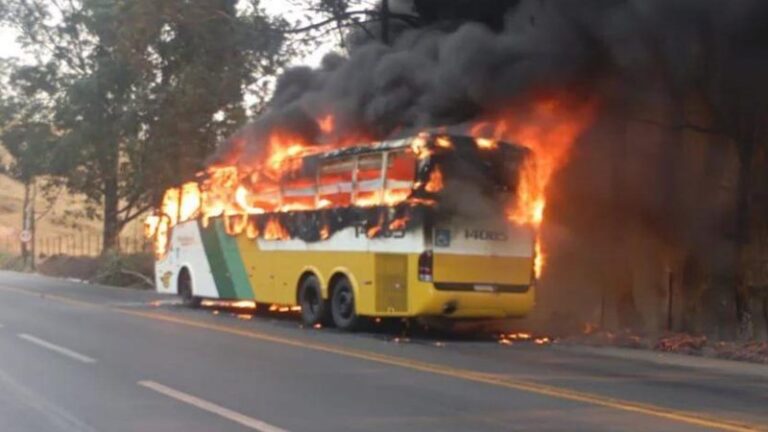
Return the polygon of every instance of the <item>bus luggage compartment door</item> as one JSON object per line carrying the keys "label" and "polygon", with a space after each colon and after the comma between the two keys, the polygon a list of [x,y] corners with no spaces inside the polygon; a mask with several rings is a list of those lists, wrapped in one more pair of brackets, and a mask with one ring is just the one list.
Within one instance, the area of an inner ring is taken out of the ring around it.
{"label": "bus luggage compartment door", "polygon": [[377,254],[375,259],[376,275],[376,308],[377,312],[390,313],[407,312],[408,308],[407,295],[407,266],[407,255],[393,254]]}

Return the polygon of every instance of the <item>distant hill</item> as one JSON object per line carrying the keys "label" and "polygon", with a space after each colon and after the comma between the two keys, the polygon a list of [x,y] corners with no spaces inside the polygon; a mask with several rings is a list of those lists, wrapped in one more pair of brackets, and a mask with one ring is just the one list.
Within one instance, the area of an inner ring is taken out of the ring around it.
{"label": "distant hill", "polygon": [[[83,212],[86,208],[84,198],[62,191],[58,196],[51,209],[44,217],[37,222],[37,232],[38,240],[47,239],[56,239],[60,237],[75,237],[92,236],[94,243],[101,232],[101,221],[89,219],[77,214]],[[22,213],[24,193],[24,185],[6,175],[0,174],[0,250],[9,245],[15,246],[18,242],[18,235],[22,228]],[[141,236],[141,224],[137,222],[124,229],[123,236],[136,237]],[[45,211],[49,206],[48,202],[39,194],[35,208],[38,213]],[[5,149],[0,144],[0,159],[6,164],[10,157]]]}

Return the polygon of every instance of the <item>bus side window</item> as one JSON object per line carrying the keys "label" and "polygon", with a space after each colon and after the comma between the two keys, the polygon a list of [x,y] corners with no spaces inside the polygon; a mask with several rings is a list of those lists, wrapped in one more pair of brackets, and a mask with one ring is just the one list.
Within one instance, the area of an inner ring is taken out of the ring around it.
{"label": "bus side window", "polygon": [[351,196],[353,188],[353,175],[355,163],[354,158],[344,158],[346,159],[335,160],[323,163],[319,171],[317,182],[318,194],[318,199],[321,206],[327,202],[336,206],[346,206],[351,204],[352,200]]}
{"label": "bus side window", "polygon": [[282,189],[282,204],[288,209],[311,209],[315,207],[315,178],[300,176],[296,175],[291,178],[283,180]]}
{"label": "bus side window", "polygon": [[387,173],[387,179],[399,182],[413,182],[415,178],[417,159],[413,153],[409,152],[394,152],[389,154]]}
{"label": "bus side window", "polygon": [[416,174],[417,159],[413,153],[400,151],[402,152],[393,152],[388,155],[387,165],[386,180],[387,195],[388,199],[397,202],[406,198],[411,192]]}
{"label": "bus side window", "polygon": [[355,202],[359,205],[376,205],[380,204],[382,184],[382,167],[383,153],[376,153],[374,154],[363,155],[358,157],[356,181],[356,197]]}

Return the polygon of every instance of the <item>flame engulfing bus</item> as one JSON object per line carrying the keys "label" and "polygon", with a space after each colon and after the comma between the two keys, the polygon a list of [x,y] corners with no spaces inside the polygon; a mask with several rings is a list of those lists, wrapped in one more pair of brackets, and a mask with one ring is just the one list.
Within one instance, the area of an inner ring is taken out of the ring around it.
{"label": "flame engulfing bus", "polygon": [[250,181],[231,166],[209,170],[202,180],[169,190],[158,213],[147,221],[148,234],[155,237],[157,291],[179,295],[192,305],[204,298],[251,301],[301,307],[302,319],[309,325],[328,323],[344,329],[356,328],[362,317],[402,317],[495,318],[524,316],[534,305],[535,234],[533,225],[515,222],[515,214],[530,187],[530,152],[522,146],[467,137],[424,133],[414,137],[328,151],[317,150],[286,157],[278,176],[269,181]]}

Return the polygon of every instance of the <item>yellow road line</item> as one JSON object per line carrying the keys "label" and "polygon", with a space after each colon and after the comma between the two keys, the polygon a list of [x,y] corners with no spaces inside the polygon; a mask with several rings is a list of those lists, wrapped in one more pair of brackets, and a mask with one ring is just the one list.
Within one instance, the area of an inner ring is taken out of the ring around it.
{"label": "yellow road line", "polygon": [[[308,341],[304,341],[276,336],[252,330],[241,329],[218,324],[212,324],[158,313],[116,308],[68,298],[63,296],[46,294],[45,298],[88,307],[103,307],[124,314],[234,335],[298,348],[307,349],[375,362],[444,376],[532,393],[560,399],[574,401],[618,410],[637,413],[702,427],[730,431],[768,431],[768,426],[721,419],[694,412],[676,410],[654,405],[613,398],[554,386],[544,385],[497,375],[456,368],[409,359]],[[20,289],[0,286],[1,289],[37,296],[37,294]]]}

